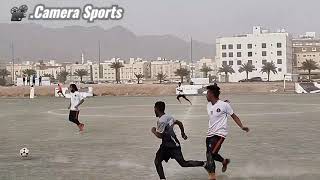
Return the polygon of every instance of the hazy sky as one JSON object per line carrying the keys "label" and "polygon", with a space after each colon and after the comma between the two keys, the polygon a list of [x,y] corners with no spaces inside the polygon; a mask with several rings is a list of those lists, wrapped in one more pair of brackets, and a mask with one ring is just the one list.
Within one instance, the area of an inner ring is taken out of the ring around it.
{"label": "hazy sky", "polygon": [[33,11],[35,5],[41,3],[47,6],[73,6],[82,8],[85,4],[90,3],[96,6],[109,6],[113,4],[117,4],[125,9],[124,19],[120,21],[97,21],[92,24],[88,24],[85,20],[75,21],[31,21],[24,19],[24,23],[32,22],[52,27],[59,27],[69,25],[79,25],[90,26],[97,25],[105,28],[109,28],[116,25],[122,25],[138,35],[172,34],[187,40],[191,36],[195,39],[210,43],[214,43],[217,36],[228,35],[251,32],[252,26],[257,25],[261,25],[272,30],[283,28],[294,34],[301,34],[307,31],[311,31],[320,32],[320,18],[319,14],[320,0],[112,0],[114,1],[106,0],[1,0],[0,9],[0,23],[10,23],[10,9],[14,6],[18,6],[24,4],[28,5],[29,9],[28,14]]}

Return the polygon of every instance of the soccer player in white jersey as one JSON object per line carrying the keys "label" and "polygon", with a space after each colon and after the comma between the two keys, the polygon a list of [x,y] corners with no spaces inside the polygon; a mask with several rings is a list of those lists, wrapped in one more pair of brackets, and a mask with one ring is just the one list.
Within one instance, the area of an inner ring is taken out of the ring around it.
{"label": "soccer player in white jersey", "polygon": [[156,157],[154,161],[158,174],[161,180],[165,180],[165,177],[162,164],[162,160],[168,162],[169,158],[174,159],[178,162],[181,167],[204,167],[205,163],[204,161],[186,161],[183,156],[180,143],[174,131],[174,125],[178,125],[181,131],[181,136],[186,141],[187,137],[184,131],[184,127],[182,123],[171,116],[165,113],[165,103],[161,101],[155,102],[154,110],[156,115],[159,119],[157,122],[157,127],[153,127],[151,131],[158,138],[162,139],[162,143],[159,149],[156,154]]}
{"label": "soccer player in white jersey", "polygon": [[79,110],[80,112],[79,106],[84,102],[84,98],[82,96],[79,92],[77,86],[75,84],[71,84],[70,87],[70,92],[71,90],[70,97],[71,95],[70,103],[68,109],[70,109],[69,117],[69,121],[73,122],[74,123],[78,126],[80,132],[83,131],[84,125],[83,123],[80,123],[78,119],[79,115]]}
{"label": "soccer player in white jersey", "polygon": [[183,91],[183,88],[181,86],[181,82],[179,82],[177,88],[176,89],[178,92],[177,101],[178,99],[179,103],[181,103],[180,99],[181,97],[185,99],[187,101],[192,105],[191,101],[186,97]]}
{"label": "soccer player in white jersey", "polygon": [[209,180],[216,180],[215,170],[216,168],[214,160],[215,161],[221,162],[223,166],[222,168],[222,172],[225,172],[229,163],[230,163],[230,159],[225,159],[218,153],[221,147],[224,140],[228,134],[227,123],[228,116],[231,116],[238,126],[244,131],[249,132],[249,127],[244,127],[237,115],[236,115],[228,102],[221,101],[219,98],[220,92],[220,88],[215,84],[213,85],[207,86],[207,98],[208,102],[207,106],[207,110],[209,117],[209,126],[207,134],[206,143],[206,148],[207,162],[205,167],[209,174]]}

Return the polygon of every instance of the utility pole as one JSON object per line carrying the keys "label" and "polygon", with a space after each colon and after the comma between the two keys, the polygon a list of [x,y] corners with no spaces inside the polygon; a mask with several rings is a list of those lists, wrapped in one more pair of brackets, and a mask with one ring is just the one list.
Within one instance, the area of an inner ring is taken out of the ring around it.
{"label": "utility pole", "polygon": [[13,40],[11,45],[12,55],[12,82],[14,85],[15,81],[15,71],[14,64],[15,66],[14,58],[15,60],[14,53],[14,47]]}
{"label": "utility pole", "polygon": [[190,53],[191,65],[191,78],[195,77],[194,76],[193,63],[193,53],[192,55],[193,48],[192,50],[193,46],[192,41],[192,36],[191,39],[191,44],[190,45],[191,49]]}
{"label": "utility pole", "polygon": [[101,72],[100,65],[101,67],[100,62],[101,64],[101,60],[100,57],[101,59],[100,52],[100,48],[101,50],[100,45],[100,39],[98,42],[98,62],[99,60],[98,65],[98,72],[99,70],[98,75],[98,85],[100,81]]}

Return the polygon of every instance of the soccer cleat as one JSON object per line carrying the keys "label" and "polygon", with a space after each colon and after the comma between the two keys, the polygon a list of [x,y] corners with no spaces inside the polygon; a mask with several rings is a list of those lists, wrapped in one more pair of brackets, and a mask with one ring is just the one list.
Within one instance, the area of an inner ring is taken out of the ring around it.
{"label": "soccer cleat", "polygon": [[223,164],[222,171],[222,172],[226,172],[228,164],[230,163],[230,159],[225,159],[222,164]]}

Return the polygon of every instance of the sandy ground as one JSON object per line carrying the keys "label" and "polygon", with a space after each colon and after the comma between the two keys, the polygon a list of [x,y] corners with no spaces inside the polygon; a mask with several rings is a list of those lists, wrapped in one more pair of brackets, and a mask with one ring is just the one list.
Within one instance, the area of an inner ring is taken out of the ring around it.
{"label": "sandy ground", "polygon": [[[86,124],[86,129],[83,134],[79,134],[76,126],[68,121],[67,99],[46,97],[39,97],[34,99],[12,98],[0,98],[0,180],[159,180],[153,163],[155,155],[161,141],[151,134],[150,129],[157,124],[153,109],[154,102],[161,99],[167,103],[167,112],[183,122],[189,139],[186,141],[182,140],[178,129],[177,134],[182,144],[182,148],[185,159],[205,160],[205,139],[208,123],[208,118],[206,112],[206,99],[202,96],[189,97],[193,103],[192,107],[184,100],[182,105],[177,102],[174,96],[150,97],[117,97],[110,96],[88,98],[81,107],[80,120]],[[319,120],[320,106],[320,95],[310,95],[282,94],[280,95],[224,95],[221,99],[229,99],[233,108],[245,124],[251,128],[251,132],[247,134],[240,130],[233,121],[229,118],[229,134],[221,150],[221,155],[232,159],[227,173],[221,174],[221,164],[217,164],[218,180],[320,180],[319,168],[320,160],[320,125]],[[181,168],[173,159],[167,163],[163,163],[168,180],[207,180],[206,171],[202,168]],[[30,149],[30,159],[20,159],[19,150],[23,147]]]}
{"label": "sandy ground", "polygon": [[[176,85],[174,84],[133,84],[129,85],[121,84],[102,84],[98,85],[80,85],[84,87],[93,86],[94,94],[98,96],[156,96],[175,95],[175,91]],[[220,83],[219,85],[223,93],[230,94],[234,93],[238,94],[257,93],[271,93],[270,90],[278,89],[278,93],[283,93],[283,83],[279,82],[271,82],[269,83],[265,82],[263,83]],[[0,87],[0,97],[25,97],[29,96],[30,87]],[[54,96],[54,90],[55,86],[50,86],[44,87],[36,87],[35,92],[36,96]],[[293,93],[294,89],[294,83],[287,83],[287,87],[288,91],[285,93]]]}

